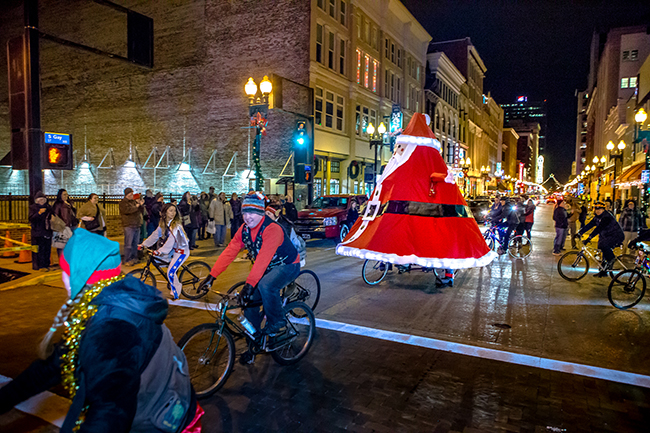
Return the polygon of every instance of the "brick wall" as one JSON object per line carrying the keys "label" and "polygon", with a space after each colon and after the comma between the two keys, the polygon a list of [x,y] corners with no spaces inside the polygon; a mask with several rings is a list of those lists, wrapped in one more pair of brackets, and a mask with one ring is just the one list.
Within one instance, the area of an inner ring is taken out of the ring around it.
{"label": "brick wall", "polygon": [[[223,172],[235,151],[239,152],[237,177],[226,178],[225,191],[240,192],[247,189],[248,182],[244,175],[249,138],[247,101],[242,87],[250,75],[259,83],[263,75],[274,73],[305,85],[309,85],[309,40],[310,2],[302,0],[269,0],[153,1],[117,1],[122,5],[154,19],[154,68],[150,70],[45,41],[41,41],[42,130],[72,133],[78,161],[82,157],[85,143],[90,153],[92,168],[65,172],[45,172],[46,191],[53,192],[60,187],[86,194],[94,187],[99,192],[113,193],[129,186],[139,189],[154,188],[154,171],[123,167],[131,148],[136,148],[142,164],[155,145],[162,152],[170,146],[172,169],[156,170],[155,189],[174,192],[206,190],[212,185],[221,190]],[[126,16],[111,9],[86,0],[65,1],[40,0],[40,27],[44,32],[124,55],[126,48]],[[262,141],[262,172],[266,178],[277,177],[289,155],[295,115],[273,109],[268,116],[267,136]],[[5,2],[0,7],[0,45],[5,46],[8,39],[22,32],[22,2]],[[0,56],[0,122],[0,158],[9,150],[9,124],[6,56]],[[0,170],[0,191],[23,187],[26,179],[8,169]],[[192,150],[192,172],[176,170],[183,156],[183,144]],[[111,147],[118,169],[96,169]],[[215,148],[217,174],[201,174]]]}

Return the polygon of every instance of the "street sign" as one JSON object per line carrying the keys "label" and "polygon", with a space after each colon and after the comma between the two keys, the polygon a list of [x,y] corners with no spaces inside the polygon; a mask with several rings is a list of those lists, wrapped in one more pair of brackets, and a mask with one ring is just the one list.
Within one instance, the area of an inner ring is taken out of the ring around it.
{"label": "street sign", "polygon": [[641,175],[641,182],[644,184],[646,184],[650,182],[650,170],[642,170]]}
{"label": "street sign", "polygon": [[71,134],[66,134],[49,132],[45,132],[43,136],[44,146],[43,165],[43,169],[69,170],[73,169],[73,162],[72,139]]}
{"label": "street sign", "polygon": [[584,184],[580,183],[578,185],[578,195],[582,195],[584,192],[584,186],[585,188]]}
{"label": "street sign", "polygon": [[393,133],[401,129],[402,127],[403,115],[399,104],[394,104],[392,107],[390,126],[390,132]]}
{"label": "street sign", "polygon": [[61,134],[57,133],[45,132],[44,142],[47,144],[49,143],[54,144],[58,144],[69,145],[70,143],[70,135],[68,134]]}

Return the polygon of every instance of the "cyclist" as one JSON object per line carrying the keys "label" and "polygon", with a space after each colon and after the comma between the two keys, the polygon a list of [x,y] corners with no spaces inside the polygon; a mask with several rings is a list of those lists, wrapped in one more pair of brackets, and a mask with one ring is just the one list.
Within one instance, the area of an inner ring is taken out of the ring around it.
{"label": "cyclist", "polygon": [[[242,213],[244,224],[237,232],[215,263],[210,274],[202,284],[203,289],[210,287],[212,283],[234,260],[242,249],[246,248],[250,253],[253,266],[239,295],[242,305],[252,301],[262,300],[267,322],[263,332],[271,337],[279,334],[286,325],[281,303],[280,290],[296,278],[300,270],[300,259],[296,249],[282,227],[265,214],[265,198],[262,193],[253,191],[246,195],[242,204]],[[259,310],[249,308],[244,310],[245,317],[259,330],[261,326],[262,316]],[[253,355],[247,352],[242,355],[241,363],[249,363]]]}
{"label": "cyclist", "polygon": [[584,243],[589,243],[590,240],[597,235],[599,236],[598,247],[603,252],[603,270],[594,275],[594,277],[602,277],[607,275],[607,271],[611,266],[615,259],[613,248],[622,244],[625,236],[621,227],[610,212],[606,210],[606,205],[602,202],[596,202],[594,205],[594,215],[593,219],[579,230],[575,237],[580,238],[583,234],[593,228],[594,229]]}
{"label": "cyclist", "polygon": [[140,250],[143,246],[150,247],[159,242],[160,247],[153,252],[154,256],[159,256],[160,259],[168,263],[168,280],[170,284],[171,294],[174,300],[178,299],[181,288],[181,284],[178,277],[177,272],[181,265],[186,261],[190,254],[189,243],[188,238],[183,228],[181,217],[176,205],[167,202],[162,209],[159,227],[145,240],[138,247]]}

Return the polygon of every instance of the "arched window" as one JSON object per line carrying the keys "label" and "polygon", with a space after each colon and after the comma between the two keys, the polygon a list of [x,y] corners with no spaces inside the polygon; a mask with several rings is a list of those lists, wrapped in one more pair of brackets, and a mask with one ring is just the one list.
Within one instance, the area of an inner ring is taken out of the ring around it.
{"label": "arched window", "polygon": [[435,115],[435,126],[436,130],[439,130],[440,128],[440,115],[438,110],[436,110]]}
{"label": "arched window", "polygon": [[446,126],[445,117],[443,113],[442,118],[442,127],[441,129],[443,133],[446,131]]}

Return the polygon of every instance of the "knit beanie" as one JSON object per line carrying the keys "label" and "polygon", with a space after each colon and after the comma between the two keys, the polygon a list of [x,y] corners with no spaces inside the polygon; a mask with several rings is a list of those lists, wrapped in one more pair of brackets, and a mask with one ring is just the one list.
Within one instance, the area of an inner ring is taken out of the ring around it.
{"label": "knit beanie", "polygon": [[120,267],[121,263],[119,244],[106,238],[106,237],[91,233],[84,229],[78,227],[67,243],[61,256],[60,264],[62,271],[68,274],[70,279],[71,299],[73,299],[81,292],[85,285],[93,285],[99,281],[120,275],[121,271]]}
{"label": "knit beanie", "polygon": [[244,198],[242,205],[242,213],[250,212],[252,213],[256,213],[263,216],[265,215],[265,196],[261,192],[257,192],[253,191],[248,193]]}

